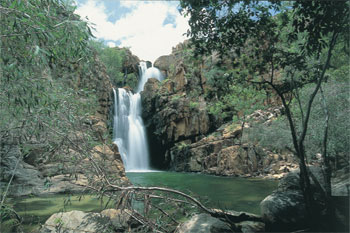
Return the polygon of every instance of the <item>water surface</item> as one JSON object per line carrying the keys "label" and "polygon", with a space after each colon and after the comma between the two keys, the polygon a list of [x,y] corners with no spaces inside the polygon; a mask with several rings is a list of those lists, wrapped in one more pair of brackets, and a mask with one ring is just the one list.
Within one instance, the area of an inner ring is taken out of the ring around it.
{"label": "water surface", "polygon": [[252,179],[233,177],[221,177],[195,173],[162,172],[126,172],[127,176],[134,185],[147,186],[164,186],[170,188],[177,189],[196,196],[200,196],[201,200],[207,203],[209,207],[226,209],[238,211],[243,211],[258,214],[260,214],[259,203],[275,189],[277,188],[277,181],[272,180]]}
{"label": "water surface", "polygon": [[[277,187],[277,181],[256,179],[249,179],[230,177],[219,177],[201,174],[189,173],[161,172],[151,172],[127,172],[128,177],[134,185],[145,186],[161,186],[179,190],[191,195],[198,199],[204,204],[209,207],[248,212],[258,214],[260,213],[259,207],[259,203]],[[22,225],[24,232],[32,232],[40,223],[43,224],[52,214],[63,211],[80,210],[87,212],[100,212],[105,206],[107,200],[102,204],[99,199],[91,195],[86,195],[81,197],[77,195],[71,196],[62,194],[60,195],[53,195],[37,197],[16,198],[11,200],[13,207],[24,221]],[[1,232],[11,232],[10,221],[4,221],[1,226]]]}

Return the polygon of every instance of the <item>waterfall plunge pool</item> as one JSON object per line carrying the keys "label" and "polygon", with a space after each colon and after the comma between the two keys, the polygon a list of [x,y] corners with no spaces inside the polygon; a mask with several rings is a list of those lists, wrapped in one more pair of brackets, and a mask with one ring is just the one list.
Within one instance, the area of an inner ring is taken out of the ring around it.
{"label": "waterfall plunge pool", "polygon": [[221,208],[231,210],[248,212],[256,214],[260,214],[260,209],[259,205],[262,200],[276,189],[279,181],[254,178],[224,177],[209,175],[198,173],[189,173],[158,171],[148,171],[146,172],[127,172],[126,175],[135,186],[160,186],[179,190],[198,198],[206,205],[213,208]]}
{"label": "waterfall plunge pool", "polygon": [[[260,214],[259,203],[277,187],[277,181],[273,180],[267,180],[246,178],[228,177],[220,177],[202,174],[192,173],[184,173],[157,171],[150,171],[146,172],[127,172],[127,176],[134,185],[141,186],[161,186],[176,189],[192,195],[208,207],[228,209],[253,213]],[[18,198],[10,200],[13,207],[23,219],[23,228],[25,232],[30,232],[37,227],[40,223],[42,224],[53,214],[62,211],[80,210],[88,212],[100,212],[104,207],[106,201],[101,206],[101,201],[91,195],[85,195],[80,201],[78,195],[70,196],[63,194],[58,195],[52,195],[36,197]],[[6,222],[3,222],[2,228],[2,232],[11,232]],[[111,204],[108,208],[112,208]]]}

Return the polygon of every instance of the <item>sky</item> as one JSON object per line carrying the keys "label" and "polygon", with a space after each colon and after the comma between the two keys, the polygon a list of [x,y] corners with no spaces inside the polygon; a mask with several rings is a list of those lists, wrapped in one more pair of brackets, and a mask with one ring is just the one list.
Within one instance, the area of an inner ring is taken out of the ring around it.
{"label": "sky", "polygon": [[178,12],[179,1],[163,1],[109,0],[75,0],[77,5],[76,13],[84,19],[88,18],[88,20],[96,30],[92,32],[96,38],[103,41],[110,47],[118,46],[119,47],[129,47],[132,52],[142,60],[146,60],[154,62],[159,56],[170,54],[173,47],[186,39],[185,34],[189,28],[188,20]]}

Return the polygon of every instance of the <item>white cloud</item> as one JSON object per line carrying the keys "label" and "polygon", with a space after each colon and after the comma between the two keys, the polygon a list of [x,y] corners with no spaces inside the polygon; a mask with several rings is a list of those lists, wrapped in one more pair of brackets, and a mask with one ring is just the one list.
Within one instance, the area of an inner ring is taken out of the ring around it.
{"label": "white cloud", "polygon": [[108,42],[107,45],[109,47],[116,47],[116,43],[112,42]]}
{"label": "white cloud", "polygon": [[[90,0],[85,4],[78,8],[76,12],[83,17],[88,16],[90,22],[94,23],[97,31],[95,34],[96,38],[112,41],[121,41],[121,47],[130,47],[131,51],[141,59],[153,61],[160,56],[171,53],[171,48],[186,39],[182,34],[186,32],[188,28],[188,21],[178,13],[175,2],[147,1],[149,2],[127,1],[121,1],[121,6],[130,8],[131,12],[128,13],[122,18],[113,23],[109,22],[105,7],[102,2]],[[174,17],[176,25],[169,24],[163,25],[164,20],[170,15]]]}

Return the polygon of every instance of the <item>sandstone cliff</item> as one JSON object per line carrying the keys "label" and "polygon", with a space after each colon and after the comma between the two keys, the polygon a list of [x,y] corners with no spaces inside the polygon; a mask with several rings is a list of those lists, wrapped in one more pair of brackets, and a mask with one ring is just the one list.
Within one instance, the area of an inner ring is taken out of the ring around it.
{"label": "sandstone cliff", "polygon": [[[153,165],[160,168],[169,168],[176,171],[200,172],[218,175],[253,176],[265,176],[269,175],[279,178],[288,171],[296,167],[293,157],[290,153],[285,152],[277,154],[267,149],[256,146],[252,143],[247,142],[243,143],[241,139],[242,129],[240,123],[230,124],[209,112],[209,106],[215,99],[206,95],[211,86],[207,81],[205,70],[213,69],[219,64],[225,63],[229,65],[230,61],[226,58],[220,58],[216,54],[193,61],[187,60],[192,56],[188,56],[189,46],[187,41],[174,47],[171,55],[162,56],[155,61],[154,66],[160,69],[167,78],[161,82],[154,79],[148,81],[142,94],[143,117],[148,131]],[[273,113],[266,112],[265,115],[273,114],[265,121],[270,121],[275,117]]]}

